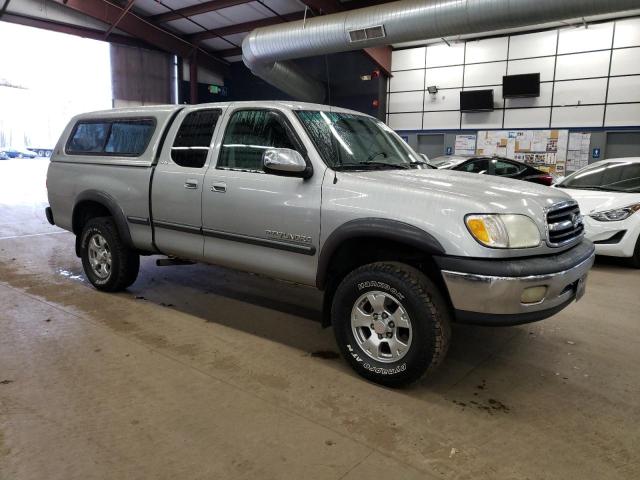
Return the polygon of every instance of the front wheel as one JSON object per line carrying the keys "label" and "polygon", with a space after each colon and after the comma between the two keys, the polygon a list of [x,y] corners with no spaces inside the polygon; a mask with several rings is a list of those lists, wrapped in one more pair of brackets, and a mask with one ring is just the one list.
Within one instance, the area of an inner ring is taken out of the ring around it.
{"label": "front wheel", "polygon": [[333,300],[332,319],[335,336],[343,355],[358,374],[374,382],[391,387],[398,387],[415,381],[427,371],[437,367],[447,354],[450,336],[450,311],[439,290],[422,272],[405,264],[381,262],[365,265],[353,271],[339,285]]}
{"label": "front wheel", "polygon": [[126,246],[119,236],[115,223],[111,217],[98,217],[88,221],[81,234],[81,255],[84,271],[91,284],[99,290],[111,292],[122,290],[131,285],[137,277],[139,270],[139,255],[134,252]]}
{"label": "front wheel", "polygon": [[640,269],[640,236],[639,236],[636,242],[636,247],[635,245],[634,253],[630,260],[630,263],[632,267]]}

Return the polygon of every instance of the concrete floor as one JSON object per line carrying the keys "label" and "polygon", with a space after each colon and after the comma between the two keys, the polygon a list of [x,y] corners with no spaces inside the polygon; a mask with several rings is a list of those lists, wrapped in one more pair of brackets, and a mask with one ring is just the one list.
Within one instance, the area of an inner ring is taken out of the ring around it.
{"label": "concrete floor", "polygon": [[85,281],[79,260],[73,254],[74,238],[44,221],[46,160],[0,161],[0,480],[46,479],[350,479],[369,478],[412,479],[569,479],[640,479],[640,273],[610,261],[598,261],[592,272],[585,298],[550,320],[512,328],[456,326],[449,358],[439,372],[406,390],[387,390],[359,379],[337,355],[331,330],[318,326],[320,296],[312,290],[208,266],[156,267],[153,259],[143,259],[140,278],[127,293],[103,295]]}

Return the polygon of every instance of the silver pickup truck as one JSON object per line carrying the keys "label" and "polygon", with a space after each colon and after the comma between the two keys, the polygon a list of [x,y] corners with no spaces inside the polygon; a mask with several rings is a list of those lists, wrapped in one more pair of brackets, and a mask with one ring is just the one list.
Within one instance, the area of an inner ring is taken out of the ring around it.
{"label": "silver pickup truck", "polygon": [[577,204],[561,191],[524,182],[453,171],[434,170],[383,122],[357,112],[323,105],[279,102],[237,102],[189,106],[175,105],[103,111],[75,116],[65,129],[53,153],[48,173],[48,221],[76,234],[75,248],[90,282],[101,291],[118,291],[132,285],[139,271],[139,255],[167,255],[169,261],[198,261],[256,273],[324,290],[324,324],[333,326],[341,353],[360,375],[387,386],[406,385],[440,363],[448,352],[451,321],[490,325],[512,325],[540,320],[557,313],[583,294],[587,275],[594,259],[594,246],[584,238],[582,219]]}

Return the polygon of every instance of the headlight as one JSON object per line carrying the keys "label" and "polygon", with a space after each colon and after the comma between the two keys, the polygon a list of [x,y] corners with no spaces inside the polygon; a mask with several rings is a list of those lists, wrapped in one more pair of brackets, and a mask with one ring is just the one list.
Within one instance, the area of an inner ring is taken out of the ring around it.
{"label": "headlight", "polygon": [[640,210],[640,202],[626,207],[599,212],[593,213],[589,215],[593,219],[604,222],[617,221],[624,220],[629,217],[637,211]]}
{"label": "headlight", "polygon": [[496,248],[528,248],[538,246],[542,240],[537,226],[533,220],[527,216],[515,214],[473,214],[465,216],[465,222],[469,231],[475,239],[485,246]]}

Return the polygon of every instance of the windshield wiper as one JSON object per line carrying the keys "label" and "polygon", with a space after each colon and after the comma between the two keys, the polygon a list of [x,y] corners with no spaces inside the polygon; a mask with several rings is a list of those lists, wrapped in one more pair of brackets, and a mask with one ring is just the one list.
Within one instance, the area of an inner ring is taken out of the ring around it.
{"label": "windshield wiper", "polygon": [[374,169],[378,170],[387,169],[407,169],[411,168],[410,166],[401,164],[397,164],[382,162],[361,162],[357,163],[343,163],[334,167],[335,170],[361,170]]}
{"label": "windshield wiper", "polygon": [[364,162],[359,162],[359,165],[379,167],[390,168],[408,169],[411,168],[408,164],[399,164],[386,162],[370,161],[366,161]]}

